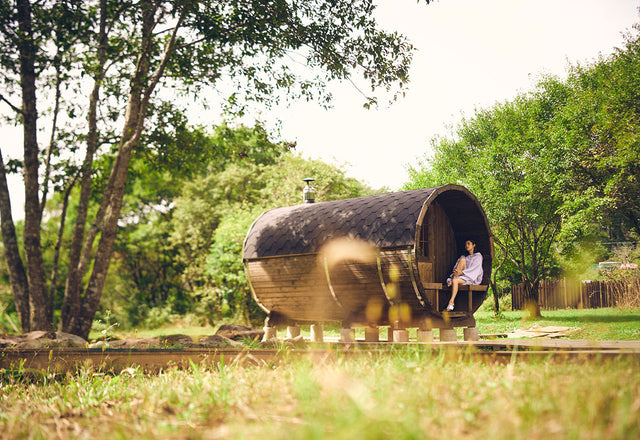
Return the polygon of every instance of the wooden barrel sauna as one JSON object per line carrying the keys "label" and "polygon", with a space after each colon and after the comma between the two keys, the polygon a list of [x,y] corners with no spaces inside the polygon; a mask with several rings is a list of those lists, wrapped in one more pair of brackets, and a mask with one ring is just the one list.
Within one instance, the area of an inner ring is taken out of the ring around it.
{"label": "wooden barrel sauna", "polygon": [[[486,287],[490,279],[493,255],[493,241],[486,215],[476,197],[465,186],[451,185],[278,208],[266,212],[256,219],[245,238],[243,256],[246,276],[254,299],[267,314],[269,325],[332,321],[341,321],[350,325],[386,325],[400,322],[405,327],[425,327],[448,327],[467,324],[486,297]],[[450,294],[444,283],[456,260],[463,252],[466,239],[473,239],[483,256],[484,275],[481,286],[467,292],[461,291],[456,299],[456,313],[443,313]]]}

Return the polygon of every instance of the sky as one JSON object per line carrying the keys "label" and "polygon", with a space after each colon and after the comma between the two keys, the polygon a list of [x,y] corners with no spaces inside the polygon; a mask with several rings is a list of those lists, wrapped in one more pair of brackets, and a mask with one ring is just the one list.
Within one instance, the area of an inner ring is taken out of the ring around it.
{"label": "sky", "polygon": [[544,73],[565,78],[569,64],[593,61],[601,52],[604,56],[623,44],[623,32],[640,20],[638,13],[640,1],[622,0],[440,0],[428,5],[411,0],[380,0],[376,17],[384,29],[397,30],[407,36],[417,49],[410,72],[411,82],[406,97],[388,107],[371,110],[364,109],[362,96],[349,84],[336,85],[332,90],[336,98],[332,109],[326,110],[313,103],[297,103],[288,108],[262,114],[263,119],[281,118],[283,139],[297,141],[297,150],[305,156],[340,164],[347,163],[348,174],[376,188],[385,187],[395,191],[408,181],[407,165],[416,165],[429,150],[430,140],[437,135],[449,135],[463,115],[472,116],[475,108],[487,108],[531,90]]}
{"label": "sky", "polygon": [[[376,18],[384,29],[397,31],[407,36],[416,48],[410,74],[411,81],[406,97],[390,106],[382,106],[376,110],[365,110],[362,105],[365,100],[351,84],[334,83],[329,87],[335,98],[333,108],[326,110],[316,103],[294,102],[288,108],[280,107],[260,113],[259,118],[269,127],[280,121],[282,140],[297,141],[296,150],[306,157],[321,159],[344,166],[348,174],[375,188],[399,189],[408,179],[406,166],[415,165],[429,152],[430,139],[440,135],[450,135],[463,116],[471,117],[475,108],[486,108],[532,90],[543,74],[564,77],[570,64],[594,61],[599,54],[606,55],[624,44],[623,33],[639,20],[640,0],[437,0],[429,5],[415,0],[377,0]],[[4,159],[19,157],[22,147],[20,130],[0,126]],[[9,180],[15,219],[23,217],[23,185],[15,176]],[[201,114],[201,120],[220,121],[220,114]]]}

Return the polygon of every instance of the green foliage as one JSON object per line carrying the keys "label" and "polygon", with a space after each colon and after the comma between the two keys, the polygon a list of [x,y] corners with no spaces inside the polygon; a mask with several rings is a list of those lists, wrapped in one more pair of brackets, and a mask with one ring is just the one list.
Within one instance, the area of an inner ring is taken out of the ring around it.
{"label": "green foliage", "polygon": [[[244,238],[254,220],[267,209],[301,203],[303,178],[311,176],[317,179],[317,199],[325,200],[362,196],[373,191],[348,176],[341,168],[316,160],[305,159],[291,152],[292,144],[272,142],[263,127],[232,127],[224,124],[214,128],[207,134],[200,128],[183,127],[183,141],[197,144],[184,146],[185,155],[192,155],[187,169],[181,164],[179,143],[151,154],[150,150],[133,161],[120,231],[115,246],[113,269],[109,272],[103,300],[103,309],[108,309],[124,328],[139,325],[157,327],[175,319],[178,314],[193,313],[212,326],[222,320],[257,324],[265,315],[253,300],[246,282],[241,255]],[[171,144],[165,139],[162,144]]]}
{"label": "green foliage", "polygon": [[[305,99],[327,106],[332,98],[325,86],[332,80],[350,80],[357,90],[372,90],[363,97],[365,106],[376,105],[379,91],[392,101],[406,89],[413,48],[402,34],[383,30],[374,19],[375,5],[369,0],[322,0],[265,2],[237,0],[194,2],[179,0],[138,1],[123,0],[51,1],[0,1],[0,97],[12,114],[5,119],[24,126],[24,163],[14,159],[5,167],[12,172],[23,171],[25,176],[25,267],[11,221],[3,214],[3,240],[7,248],[15,301],[24,329],[50,329],[55,310],[49,295],[58,297],[58,286],[65,285],[60,327],[86,337],[100,300],[114,245],[124,258],[122,268],[133,270],[138,296],[148,295],[140,286],[165,281],[168,291],[158,293],[160,301],[173,300],[175,309],[184,309],[188,301],[181,292],[205,286],[197,272],[180,280],[188,286],[175,287],[173,269],[161,258],[157,258],[159,274],[153,274],[151,252],[177,260],[179,273],[201,267],[220,218],[217,214],[208,218],[208,237],[202,238],[192,231],[162,231],[157,238],[147,231],[127,229],[128,236],[114,243],[119,224],[159,223],[150,214],[156,211],[166,214],[181,193],[175,193],[175,185],[227,170],[230,163],[251,161],[257,167],[272,164],[279,155],[267,139],[264,130],[221,127],[211,139],[201,128],[191,128],[180,110],[195,103],[203,109],[210,91],[222,92],[220,109],[230,115],[241,114],[256,101],[267,107],[285,100]],[[62,222],[67,212],[49,217],[43,216],[39,205],[55,192],[65,193],[80,182],[82,189],[75,216],[79,221],[70,241]],[[60,221],[60,242],[47,230],[45,240],[40,239],[42,219]],[[255,193],[235,184],[229,186],[231,201]],[[0,200],[4,214],[10,210],[9,191],[3,185]],[[126,248],[132,239],[149,239],[142,251]],[[43,126],[53,135],[45,148],[37,135]],[[86,216],[89,200],[102,206],[94,217]],[[196,206],[186,209],[179,221],[206,210]],[[60,279],[48,286],[46,270]]]}
{"label": "green foliage", "polygon": [[640,159],[640,79],[640,38],[637,33],[628,37],[625,47],[607,58],[601,58],[591,65],[571,67],[566,81],[544,77],[534,91],[486,110],[478,109],[472,117],[462,121],[453,139],[437,138],[432,140],[432,152],[419,167],[410,169],[408,188],[457,183],[467,186],[480,200],[488,216],[494,233],[497,253],[496,261],[507,260],[499,275],[515,283],[524,282],[532,299],[537,300],[537,282],[557,274],[561,262],[565,271],[578,274],[608,253],[596,243],[602,241],[637,241],[640,236]]}

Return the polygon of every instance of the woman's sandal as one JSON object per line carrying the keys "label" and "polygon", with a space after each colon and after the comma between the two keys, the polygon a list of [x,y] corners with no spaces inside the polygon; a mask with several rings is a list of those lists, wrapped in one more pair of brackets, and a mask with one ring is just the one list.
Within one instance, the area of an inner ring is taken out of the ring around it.
{"label": "woman's sandal", "polygon": [[446,309],[448,311],[453,311],[454,309],[454,305],[450,304],[449,304]]}

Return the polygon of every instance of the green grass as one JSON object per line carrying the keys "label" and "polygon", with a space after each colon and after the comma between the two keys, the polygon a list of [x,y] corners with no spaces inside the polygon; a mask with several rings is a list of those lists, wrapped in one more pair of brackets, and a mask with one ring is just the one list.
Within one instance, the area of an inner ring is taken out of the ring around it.
{"label": "green grass", "polygon": [[[474,439],[640,439],[640,361],[634,360],[565,363],[539,360],[529,363],[515,361],[505,365],[466,360],[454,362],[443,353],[419,350],[414,346],[399,346],[386,356],[341,357],[339,353],[317,359],[290,360],[274,365],[251,366],[193,365],[188,371],[171,368],[159,374],[146,374],[135,368],[107,374],[87,368],[65,376],[31,375],[16,371],[0,371],[0,439],[84,439],[88,438],[145,439],[253,439],[406,439],[441,438]],[[480,333],[503,333],[535,324],[582,328],[571,337],[581,339],[640,339],[640,310],[597,309],[585,310],[543,311],[543,320],[528,321],[522,312],[506,312],[498,319],[489,312],[476,313]],[[144,337],[181,332],[193,336],[214,333],[214,328],[189,326],[166,328],[124,336]],[[340,328],[327,326],[326,333],[332,335]]]}
{"label": "green grass", "polygon": [[430,438],[493,439],[630,439],[640,437],[640,379],[637,362],[563,364],[550,362],[523,363],[515,362],[505,365],[446,361],[444,356],[402,347],[390,356],[291,360],[275,366],[195,366],[185,371],[173,369],[154,375],[144,374],[134,368],[112,375],[97,374],[88,369],[65,377],[29,381],[6,373],[0,381],[0,438],[50,439],[54,438],[189,439],[234,438],[243,439],[417,439]]}
{"label": "green grass", "polygon": [[628,310],[613,308],[604,308],[600,309],[571,309],[542,311],[542,319],[530,320],[528,312],[520,311],[507,311],[502,313],[502,317],[496,318],[491,311],[479,311],[475,315],[480,334],[490,334],[507,333],[513,330],[526,328],[534,325],[550,326],[576,327],[580,329],[569,334],[568,338],[573,339],[604,340],[640,340],[640,309],[632,309]]}
{"label": "green grass", "polygon": [[[610,340],[640,340],[640,309],[629,309],[603,308],[601,309],[573,309],[546,311],[542,311],[543,318],[533,321],[528,319],[528,312],[520,311],[504,311],[500,317],[495,317],[492,311],[482,310],[475,313],[478,328],[481,335],[502,334],[515,330],[525,328],[535,325],[546,326],[576,327],[580,329],[567,335],[569,339]],[[122,338],[144,338],[178,333],[188,335],[196,339],[201,336],[213,335],[217,328],[209,326],[199,326],[177,323],[172,325],[154,329],[144,329],[124,331],[114,330],[112,335]],[[340,337],[340,325],[337,323],[325,325],[324,334],[328,337]],[[310,336],[309,326],[302,326],[302,333],[306,338]],[[356,328],[356,338],[364,338],[364,329]],[[381,339],[386,339],[386,328],[380,328]],[[285,337],[286,333],[283,328],[278,332],[278,337]],[[415,338],[416,329],[410,329],[411,338]],[[89,336],[93,338],[99,336],[98,332],[94,332]],[[462,327],[458,332],[462,338]]]}

